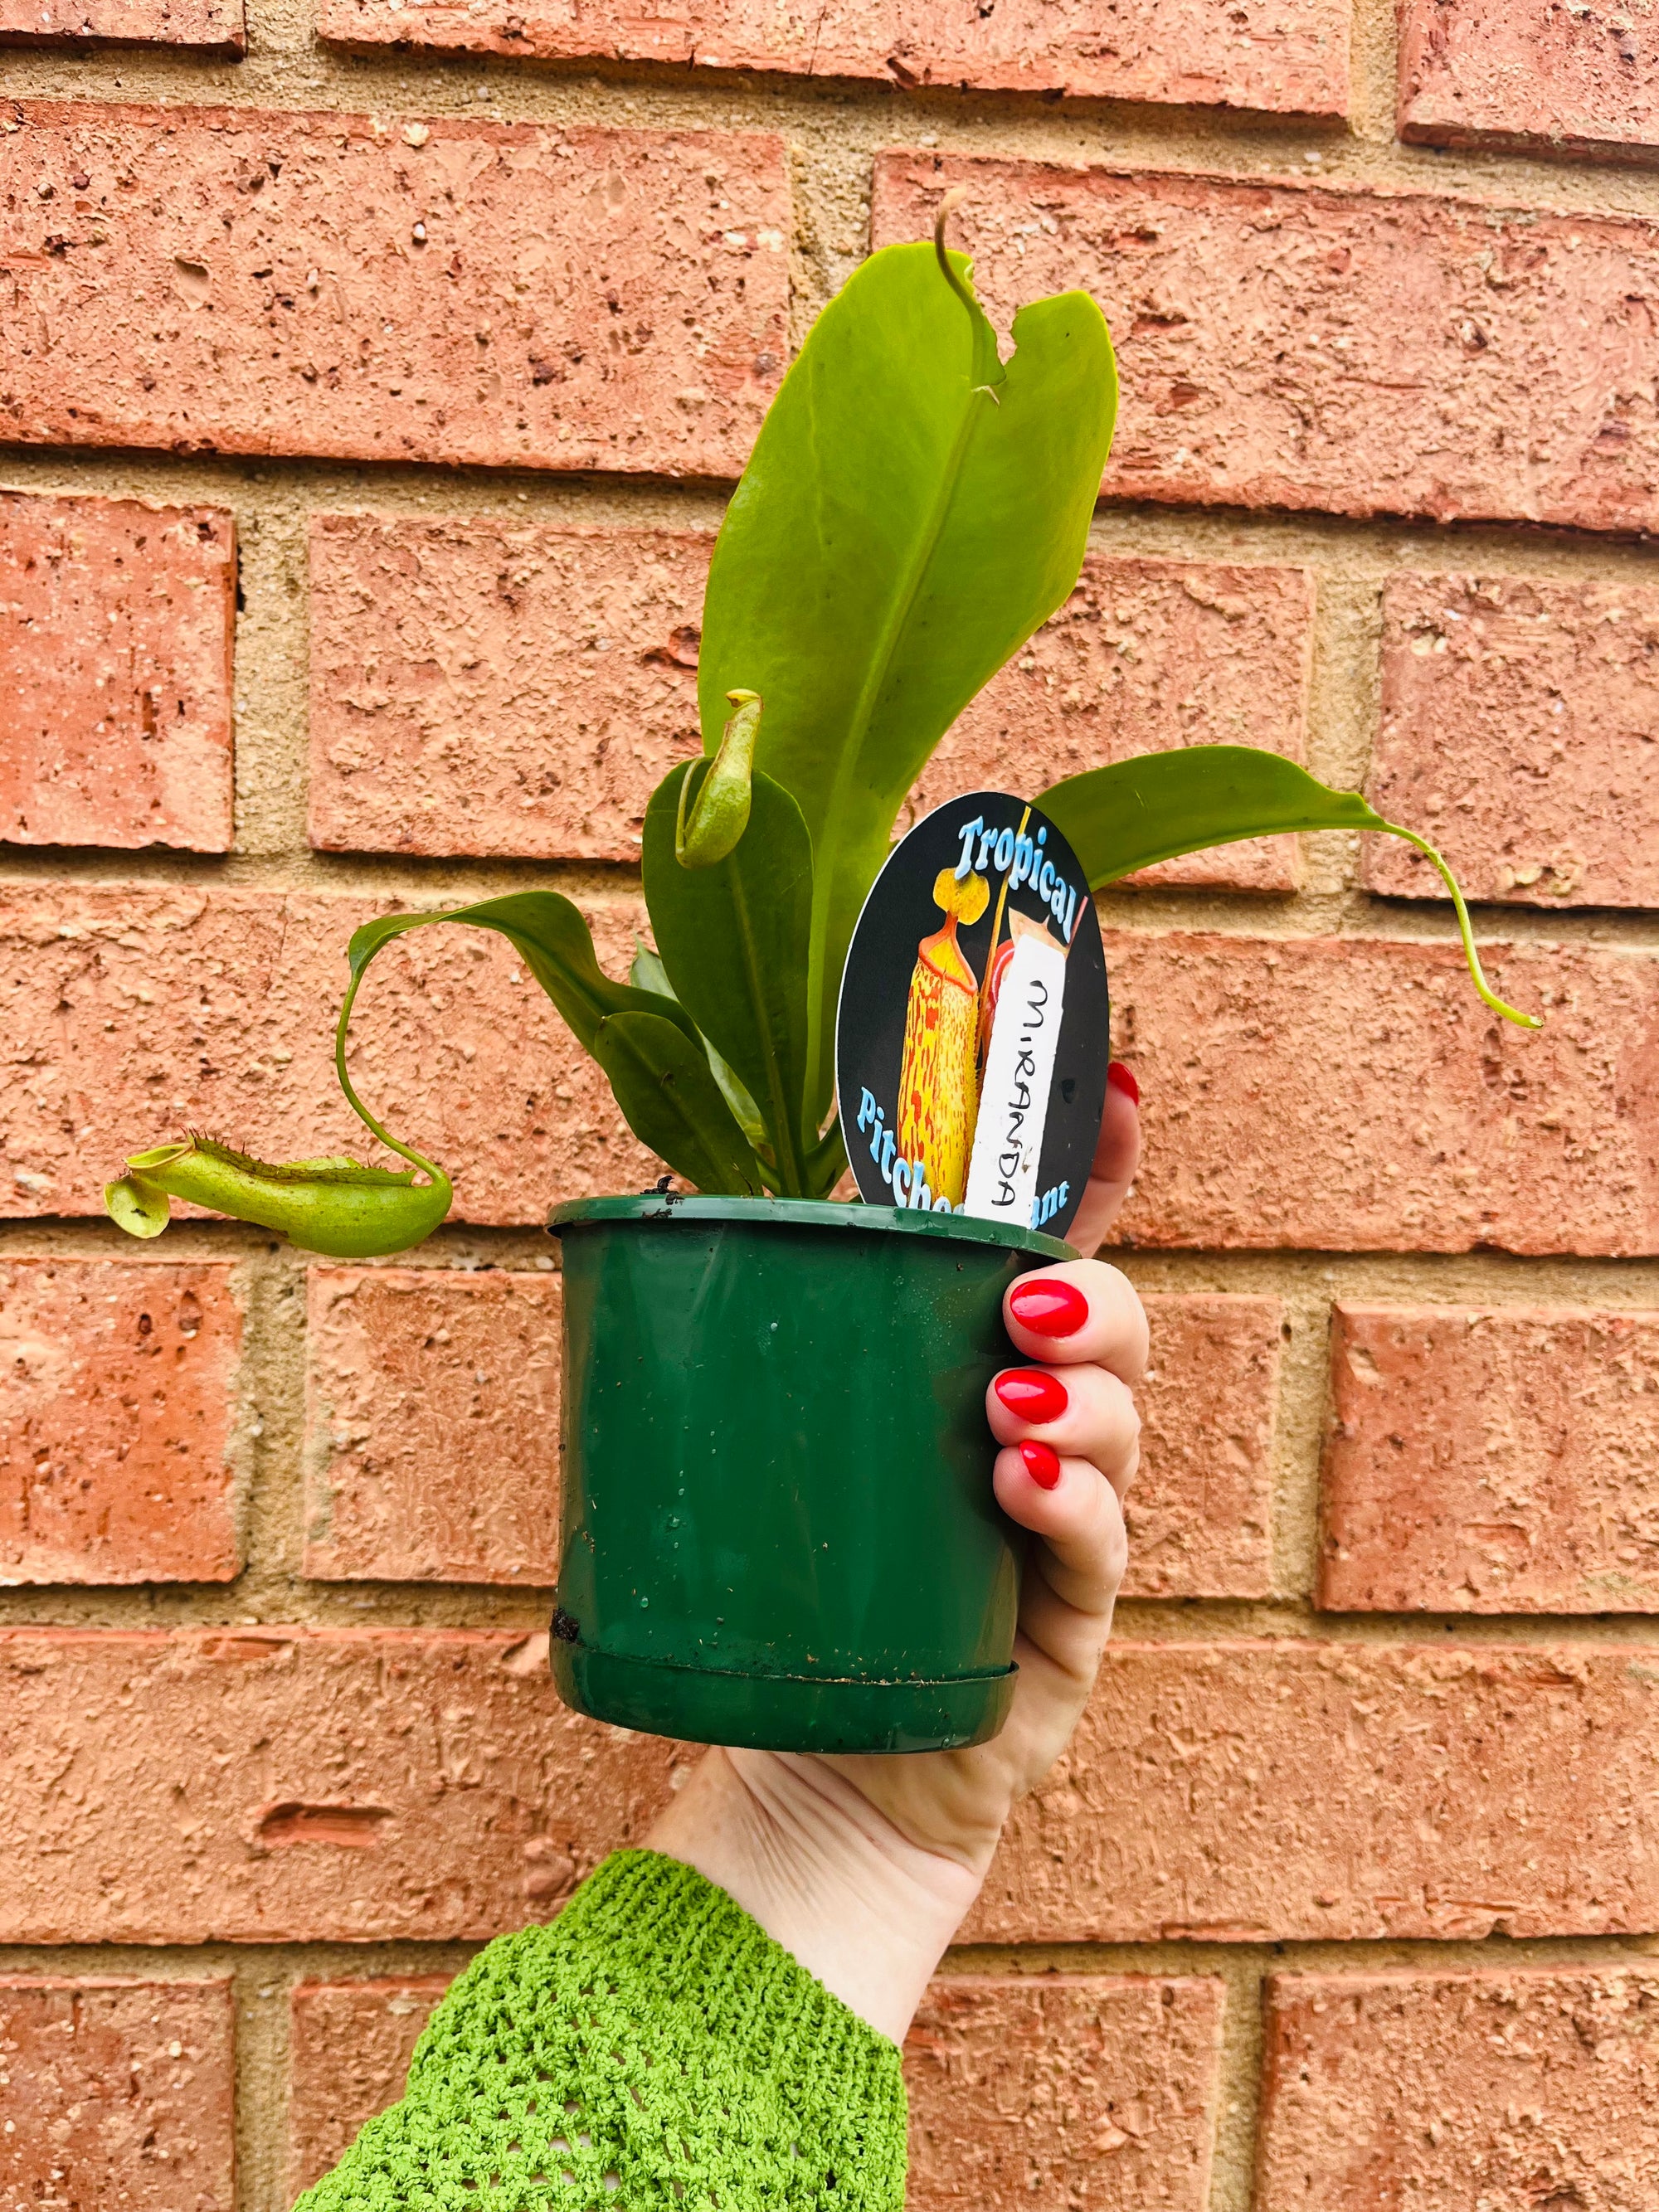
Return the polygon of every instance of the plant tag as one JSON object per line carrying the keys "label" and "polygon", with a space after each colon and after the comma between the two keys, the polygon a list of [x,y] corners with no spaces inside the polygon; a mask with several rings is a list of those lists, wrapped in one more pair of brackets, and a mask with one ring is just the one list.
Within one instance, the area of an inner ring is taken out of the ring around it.
{"label": "plant tag", "polygon": [[854,930],[842,983],[836,1042],[838,1096],[850,1162],[866,1201],[1024,1224],[1063,1237],[1079,1204],[1097,1143],[1109,1055],[1109,994],[1098,925],[1083,871],[1060,832],[1025,800],[980,791],[933,810],[894,849],[872,888]]}

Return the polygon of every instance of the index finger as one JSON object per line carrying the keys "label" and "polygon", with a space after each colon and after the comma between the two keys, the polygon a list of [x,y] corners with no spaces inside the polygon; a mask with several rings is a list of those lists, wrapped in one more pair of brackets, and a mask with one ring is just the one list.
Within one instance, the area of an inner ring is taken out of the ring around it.
{"label": "index finger", "polygon": [[1149,1355],[1146,1316],[1132,1285],[1118,1268],[1097,1260],[1088,1259],[1048,1265],[1017,1278],[1004,1295],[1004,1323],[1014,1345],[1029,1358],[1044,1364],[1060,1365],[1091,1362],[1105,1367],[1126,1383],[1133,1384],[1144,1373]]}

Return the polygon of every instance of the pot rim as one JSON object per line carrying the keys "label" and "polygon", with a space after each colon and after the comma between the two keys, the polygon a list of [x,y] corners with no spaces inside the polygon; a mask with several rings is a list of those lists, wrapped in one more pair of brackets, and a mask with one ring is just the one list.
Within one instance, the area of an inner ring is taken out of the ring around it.
{"label": "pot rim", "polygon": [[1060,1261],[1073,1261],[1083,1255],[1071,1244],[1036,1230],[968,1216],[869,1206],[863,1202],[653,1192],[574,1200],[556,1204],[549,1213],[546,1227],[556,1237],[568,1230],[610,1222],[641,1221],[705,1226],[722,1223],[757,1229],[806,1227],[849,1234],[931,1237],[942,1241],[992,1246]]}

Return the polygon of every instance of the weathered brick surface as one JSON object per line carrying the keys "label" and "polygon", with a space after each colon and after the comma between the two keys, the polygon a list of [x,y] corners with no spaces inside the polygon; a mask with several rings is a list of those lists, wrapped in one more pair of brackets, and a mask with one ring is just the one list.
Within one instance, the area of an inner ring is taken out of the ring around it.
{"label": "weathered brick surface", "polygon": [[23,844],[139,847],[153,843],[220,853],[232,843],[234,799],[231,688],[236,575],[234,517],[221,508],[157,507],[137,501],[43,497],[0,491],[0,716],[7,734],[0,753],[0,837]]}
{"label": "weathered brick surface", "polygon": [[[1659,1152],[1644,1103],[1652,1089],[1659,969],[1650,956],[1597,946],[1531,945],[1498,948],[1492,969],[1498,989],[1549,1016],[1538,1035],[1501,1025],[1474,999],[1452,945],[1109,932],[1116,1048],[1144,1077],[1149,1150],[1125,1233],[1152,1244],[1548,1251],[1633,1254],[1659,1250]],[[0,1104],[14,1213],[96,1212],[101,1184],[122,1154],[189,1122],[281,1159],[364,1146],[331,1082],[329,1028],[349,928],[392,902],[380,896],[143,886],[40,892],[21,885],[0,905]],[[444,928],[400,939],[378,962],[354,1029],[353,1067],[371,1105],[456,1173],[461,1218],[536,1224],[554,1198],[642,1188],[657,1170],[623,1125],[605,1085],[507,947],[484,933]],[[592,903],[601,961],[623,974],[643,913],[632,896]]]}
{"label": "weathered brick surface", "polygon": [[1272,1449],[1281,1348],[1282,1304],[1273,1297],[1231,1295],[1150,1295],[1144,1298],[1152,1329],[1152,1366],[1136,1394],[1143,1423],[1140,1467],[1125,1507],[1131,1545],[1123,1594],[1131,1597],[1259,1596],[1271,1591]]}
{"label": "weathered brick surface", "polygon": [[1127,499],[1547,521],[1590,528],[1652,528],[1659,516],[1659,415],[1650,389],[1649,301],[1659,282],[1659,226],[1638,220],[1510,210],[1468,200],[895,153],[877,156],[872,232],[876,243],[926,234],[944,189],[967,183],[973,197],[957,219],[986,300],[1003,325],[1020,301],[1079,284],[1100,301],[1118,343],[1124,404],[1105,489]]}
{"label": "weathered brick surface", "polygon": [[[1138,753],[1194,744],[1255,744],[1304,763],[1314,605],[1313,578],[1301,568],[1103,556],[1091,553],[1072,598],[966,710],[924,771],[910,810],[921,813],[955,793],[980,787],[1033,793],[1058,780]],[[1164,863],[1137,878],[1144,883],[1291,890],[1299,880],[1295,840],[1256,840]]]}
{"label": "weathered brick surface", "polygon": [[[321,1577],[550,1584],[557,1574],[559,1279],[543,1273],[313,1267],[307,1339],[306,1573]],[[1155,1367],[1139,1393],[1144,1420],[1142,1466],[1128,1504],[1131,1549],[1126,1596],[1263,1595],[1270,1590],[1271,1456],[1283,1308],[1272,1297],[1149,1297]]]}
{"label": "weathered brick surface", "polygon": [[[17,1942],[480,1938],[550,1907],[607,1848],[640,1835],[668,1787],[672,1747],[580,1721],[557,1705],[544,1670],[544,1640],[453,1632],[298,1632],[253,1628],[176,1633],[16,1630],[0,1638],[9,1726],[0,1755],[0,1832],[9,1873],[0,1902],[0,1940]],[[968,1931],[970,1938],[1464,1936],[1503,1925],[1516,1936],[1651,1930],[1659,1922],[1659,1820],[1647,1782],[1659,1743],[1659,1661],[1649,1652],[1196,1643],[1115,1647],[1077,1743],[1057,1773],[1019,1813]]]}
{"label": "weathered brick surface", "polygon": [[[125,1156],[191,1125],[271,1160],[377,1150],[339,1096],[331,1069],[331,1028],[345,979],[344,949],[352,927],[397,902],[375,893],[306,894],[136,884],[54,890],[19,884],[0,896],[0,1114],[8,1212],[16,1214],[99,1213],[102,1185]],[[555,1197],[643,1188],[660,1170],[628,1133],[604,1079],[504,941],[483,931],[447,927],[399,938],[378,960],[360,995],[350,1047],[355,1080],[373,1110],[455,1174],[459,1217],[485,1222],[539,1224]],[[635,897],[591,903],[599,957],[614,975],[625,974],[644,908]]]}
{"label": "weathered brick surface", "polygon": [[672,1746],[578,1718],[559,1703],[546,1667],[546,1637],[452,1631],[312,1631],[250,1626],[167,1632],[25,1629],[0,1632],[0,1679],[8,1723],[0,1741],[1,1942],[36,1942],[479,1939],[545,1916],[607,1850],[638,1838],[665,1796],[678,1753]]}
{"label": "weathered brick surface", "polygon": [[1402,139],[1440,145],[1493,145],[1590,156],[1659,157],[1659,53],[1651,13],[1645,8],[1561,4],[1561,0],[1401,0],[1398,121]]}
{"label": "weathered brick surface", "polygon": [[[932,1983],[904,2045],[910,2112],[910,2169],[906,2203],[915,2212],[969,2205],[994,2212],[1033,2202],[1062,2202],[1081,2212],[1132,2212],[1146,2204],[1200,2212],[1206,2201],[1224,1985],[1214,1978],[1047,1974],[993,1978],[947,1973]],[[289,2190],[295,2195],[336,2163],[365,2121],[398,2098],[418,2035],[447,1984],[441,1976],[299,1985],[292,2000]]]}
{"label": "weathered brick surface", "polygon": [[1444,1642],[1398,1645],[1239,1641],[1114,1644],[1079,1733],[1057,1769],[1016,1812],[981,1899],[964,1929],[964,1940],[1283,1940],[1480,1937],[1500,1928],[1515,1936],[1650,1931],[1659,1927],[1659,1808],[1650,1783],[1659,1745],[1659,1651],[1631,1648],[1455,1647]]}
{"label": "weathered brick surface", "polygon": [[[1659,906],[1659,589],[1593,582],[1567,583],[1516,578],[1409,574],[1389,578],[1383,590],[1382,717],[1367,795],[1385,817],[1413,826],[1440,846],[1470,897],[1546,905]],[[1428,861],[1398,839],[1367,839],[1365,881],[1383,893],[1424,898],[1446,896]]]}
{"label": "weathered brick surface", "polygon": [[244,1320],[226,1266],[60,1259],[0,1262],[0,1583],[121,1583],[230,1579],[241,1565],[229,1435]]}
{"label": "weathered brick surface", "polygon": [[106,107],[93,103],[20,106],[21,129],[0,137],[0,277],[9,305],[0,343],[0,434],[15,441],[733,476],[739,471],[785,358],[789,212],[781,145],[772,137],[221,110]]}
{"label": "weathered brick surface", "polygon": [[549,1273],[314,1267],[310,1275],[307,1331],[306,1572],[313,1577],[552,1584],[557,1573],[560,1279]]}
{"label": "weathered brick surface", "polygon": [[399,2098],[414,2046],[449,1981],[447,1976],[433,1975],[331,1983],[304,1982],[293,1989],[290,2005],[290,2083],[288,2109],[288,2203],[336,2165],[365,2122]]}
{"label": "weathered brick surface", "polygon": [[243,0],[0,0],[0,45],[27,46],[65,40],[100,44],[185,46],[228,55],[240,55],[246,47]]}
{"label": "weathered brick surface", "polygon": [[233,2212],[235,2198],[234,2012],[229,1978],[181,1978],[16,1977],[0,1978],[0,2201],[12,2207],[110,2208],[110,2212]]}
{"label": "weathered brick surface", "polygon": [[676,761],[700,750],[696,675],[702,596],[712,538],[704,534],[640,529],[562,529],[508,518],[464,520],[330,514],[314,520],[311,534],[311,842],[320,848],[638,861],[643,816],[651,792]]}
{"label": "weathered brick surface", "polygon": [[1645,2211],[1659,2191],[1659,1973],[1635,1963],[1536,1971],[1273,1976],[1268,1984],[1264,2100],[1255,2202],[1261,2212],[1372,2212],[1382,2205],[1425,2212]]}
{"label": "weathered brick surface", "polygon": [[1224,1985],[1215,1978],[1048,1975],[987,1978],[948,1974],[932,1983],[905,2043],[910,2114],[910,2167],[906,2203],[915,2212],[974,2206],[975,2212],[1011,2212],[1036,2204],[1073,2207],[1078,2212],[1202,2211],[1208,2200]]}
{"label": "weathered brick surface", "polygon": [[555,58],[616,58],[992,90],[1051,93],[1342,115],[1348,109],[1348,15],[1335,0],[1308,0],[1291,12],[1254,0],[1237,6],[1230,0],[1124,0],[1107,17],[1073,0],[1057,7],[1026,0],[1000,7],[922,4],[921,0],[830,0],[830,5],[785,13],[765,0],[675,0],[667,7],[618,6],[586,0],[559,7],[534,0],[521,10],[462,9],[451,0],[321,0],[319,35],[350,47],[410,43],[443,50]]}
{"label": "weathered brick surface", "polygon": [[1343,1304],[1335,1309],[1333,1338],[1334,1422],[1323,1471],[1320,1603],[1337,1610],[1598,1613],[1659,1611],[1659,1314]]}
{"label": "weathered brick surface", "polygon": [[1488,946],[1494,986],[1515,1004],[1547,1016],[1543,1030],[1526,1033],[1490,1014],[1472,992],[1455,943],[1108,932],[1115,1046],[1140,1079],[1147,1153],[1121,1229],[1132,1242],[1209,1247],[1455,1250],[1490,1245],[1516,1252],[1652,1253],[1659,1249],[1659,1152],[1650,1103],[1659,1073],[1659,966],[1648,955],[1580,943]]}
{"label": "weathered brick surface", "polygon": [[[325,848],[637,860],[644,807],[660,776],[698,744],[695,670],[710,538],[702,534],[628,528],[568,530],[522,520],[332,514],[316,519],[311,538],[311,842]],[[1311,576],[1304,569],[1091,555],[1071,600],[964,714],[924,774],[905,818],[975,787],[1028,790],[1135,751],[1196,743],[1255,743],[1304,759],[1314,606]],[[1297,878],[1294,841],[1259,841],[1164,864],[1144,880],[1257,890],[1292,889]]]}

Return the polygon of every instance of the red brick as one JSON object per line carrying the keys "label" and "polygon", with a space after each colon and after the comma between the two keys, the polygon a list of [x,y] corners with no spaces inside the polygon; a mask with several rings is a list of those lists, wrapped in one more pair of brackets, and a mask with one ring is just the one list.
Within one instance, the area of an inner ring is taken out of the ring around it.
{"label": "red brick", "polygon": [[927,8],[910,0],[842,0],[790,16],[760,0],[712,0],[712,4],[644,9],[578,0],[574,7],[533,3],[517,13],[465,11],[448,0],[322,0],[318,35],[339,45],[370,50],[388,44],[559,59],[621,59],[1000,91],[1047,93],[1339,115],[1348,111],[1348,18],[1334,0],[1309,0],[1288,13],[1210,0],[1121,0],[1108,19],[1073,0],[1060,7],[1020,0],[993,9]]}
{"label": "red brick", "polygon": [[957,220],[987,301],[1003,323],[1019,302],[1078,285],[1100,300],[1118,346],[1124,401],[1106,491],[1132,500],[1545,521],[1589,528],[1650,529],[1659,523],[1659,413],[1651,393],[1649,301],[1659,283],[1659,225],[1624,217],[1556,214],[1426,196],[892,153],[876,158],[873,241],[927,235],[943,189],[965,183],[973,197]]}
{"label": "red brick", "polygon": [[[911,2130],[908,2204],[916,2212],[971,2204],[991,2212],[1030,2203],[1034,2194],[1084,2212],[1155,2204],[1200,2212],[1206,2202],[1224,1986],[1215,1978],[1047,1975],[995,1978],[944,1974],[931,1984],[904,2046]],[[336,2164],[364,2123],[400,2097],[410,2059],[447,1977],[300,1984],[292,1998],[289,2190],[295,2196]]]}
{"label": "red brick", "polygon": [[291,1996],[287,2203],[337,2165],[364,2124],[401,2096],[410,2057],[431,2013],[448,1985],[449,1977],[438,1975],[334,1983],[301,1983]]}
{"label": "red brick", "polygon": [[1659,1927],[1659,1808],[1651,1784],[1659,1744],[1659,1653],[1652,1650],[1286,1642],[1114,1643],[1079,1730],[1058,1767],[1015,1814],[964,1941],[1351,1940],[1648,1933]]}
{"label": "red brick", "polygon": [[223,110],[111,106],[23,103],[0,147],[0,434],[15,441],[734,476],[740,469],[785,359],[790,214],[782,147],[775,137]]}
{"label": "red brick", "polygon": [[[311,839],[323,848],[637,860],[644,806],[659,778],[698,744],[695,674],[709,537],[646,529],[568,530],[523,520],[328,514],[312,525]],[[1090,556],[1077,593],[959,720],[924,775],[905,818],[973,787],[1031,788],[1132,752],[1193,743],[1250,742],[1304,758],[1314,590],[1306,570]],[[1141,881],[1287,890],[1297,882],[1294,842],[1256,842],[1164,864]]]}
{"label": "red brick", "polygon": [[[1546,905],[1659,906],[1659,588],[1594,583],[1561,583],[1516,578],[1403,574],[1384,587],[1382,720],[1367,795],[1386,817],[1412,825],[1440,845],[1471,898]],[[1403,896],[1443,898],[1443,889],[1426,860],[1396,839],[1366,840],[1365,880],[1373,890]]]}
{"label": "red brick", "polygon": [[1335,1310],[1333,1345],[1334,1420],[1323,1472],[1320,1604],[1338,1610],[1604,1613],[1659,1611],[1659,1532],[1650,1498],[1651,1470],[1659,1464],[1659,1314],[1341,1304]]}
{"label": "red brick", "polygon": [[[1304,763],[1314,605],[1313,580],[1306,569],[1090,555],[1073,597],[963,714],[924,773],[911,806],[918,813],[957,793],[981,787],[1024,793],[1137,752],[1220,743],[1259,744]],[[1253,841],[1164,863],[1136,878],[1145,884],[1292,890],[1299,880],[1296,842],[1291,838]]]}
{"label": "red brick", "polygon": [[21,844],[141,847],[155,843],[211,852],[228,851],[233,840],[232,660],[236,586],[234,518],[224,509],[163,507],[137,501],[39,497],[0,491],[0,692],[9,737],[0,757],[0,836]]}
{"label": "red brick", "polygon": [[1400,0],[1398,133],[1409,142],[1455,146],[1487,145],[1591,157],[1651,158],[1659,152],[1659,53],[1649,11],[1562,4],[1562,0]]}
{"label": "red brick", "polygon": [[314,1267],[310,1273],[307,1382],[307,1575],[323,1577],[553,1584],[558,1553],[559,1279],[554,1274]]}
{"label": "red brick", "polygon": [[910,2118],[910,2168],[906,2203],[916,2212],[971,2206],[982,2212],[1063,2204],[1072,2212],[1136,2212],[1156,2204],[1176,2212],[1202,2212],[1207,2203],[1225,1985],[1214,1978],[1042,1974],[985,1978],[947,1974],[932,1983],[905,2043]]}
{"label": "red brick", "polygon": [[638,1839],[667,1796],[677,1762],[695,1754],[570,1714],[554,1693],[542,1636],[431,1630],[326,1631],[252,1626],[169,1632],[30,1629],[0,1632],[7,1732],[0,1741],[0,1841],[9,1872],[0,1895],[0,1942],[477,1940],[550,1914],[562,1897],[611,1848]]}
{"label": "red brick", "polygon": [[107,1583],[230,1580],[242,1565],[230,1444],[243,1316],[228,1267],[214,1264],[25,1259],[0,1264],[0,1583]]}
{"label": "red brick", "polygon": [[1271,1593],[1272,1449],[1280,1359],[1283,1306],[1273,1297],[1230,1295],[1149,1295],[1144,1299],[1152,1328],[1152,1366],[1136,1394],[1143,1423],[1140,1467],[1126,1508],[1130,1542],[1125,1597],[1262,1596]]}
{"label": "red brick", "polygon": [[[1109,932],[1117,1048],[1145,1078],[1149,1152],[1124,1234],[1146,1244],[1272,1248],[1559,1250],[1627,1256],[1659,1250],[1659,1153],[1643,1104],[1654,1086],[1659,967],[1642,951],[1536,944],[1496,949],[1498,988],[1549,1016],[1536,1036],[1501,1026],[1475,1000],[1451,944]],[[364,1147],[333,1087],[328,1030],[349,928],[392,902],[380,896],[134,886],[18,890],[0,907],[0,1107],[15,1214],[97,1212],[100,1184],[122,1154],[189,1122],[277,1158]],[[481,933],[443,929],[404,939],[381,957],[355,1032],[354,1064],[370,1103],[458,1174],[459,1217],[487,1223],[537,1223],[553,1198],[642,1188],[656,1169],[627,1132],[603,1081],[507,947]],[[592,905],[600,957],[623,974],[642,913],[631,897]]]}
{"label": "red brick", "polygon": [[[559,1280],[553,1275],[319,1267],[312,1270],[307,1374],[307,1574],[317,1577],[551,1584],[556,1573]],[[1130,1501],[1131,1565],[1124,1594],[1133,1596],[1261,1595],[1270,1592],[1271,1452],[1283,1309],[1271,1297],[1150,1297],[1156,1367],[1139,1394],[1144,1422],[1142,1468]]]}
{"label": "red brick", "polygon": [[8,2207],[62,2207],[77,2212],[232,2212],[235,2199],[234,2008],[228,1977],[187,1980],[111,1977],[9,1977],[0,1981],[0,2109],[7,2116],[0,2142],[0,2197]]}
{"label": "red brick", "polygon": [[311,842],[324,848],[638,861],[644,811],[652,790],[677,761],[700,750],[696,673],[702,597],[712,537],[647,529],[575,530],[504,518],[458,520],[329,514],[314,519],[311,536]]}
{"label": "red brick", "polygon": [[99,44],[185,46],[225,55],[241,55],[246,46],[242,0],[0,0],[0,45],[27,45],[66,40]]}
{"label": "red brick", "polygon": [[[551,1584],[557,1571],[558,1280],[555,1276],[416,1269],[313,1269],[307,1368],[307,1574],[318,1577]],[[1129,1597],[1262,1596],[1270,1592],[1271,1455],[1283,1309],[1271,1297],[1149,1297],[1156,1366],[1139,1393],[1144,1422],[1142,1468],[1129,1504]]]}
{"label": "red brick", "polygon": [[1644,2212],[1659,2195],[1659,1975],[1646,1962],[1560,1969],[1273,1976],[1268,1982],[1264,2098],[1255,2201],[1261,2212],[1376,2212],[1376,2207],[1411,2207],[1411,2212]]}
{"label": "red brick", "polygon": [[1121,1231],[1129,1243],[1206,1248],[1554,1251],[1631,1255],[1659,1252],[1659,1142],[1650,1106],[1659,1075],[1659,966],[1648,955],[1582,944],[1488,945],[1495,988],[1516,1004],[1547,1017],[1542,1031],[1526,1033],[1490,1014],[1473,994],[1455,942],[1108,932],[1115,1047],[1141,1080],[1147,1153]]}
{"label": "red brick", "polygon": [[[100,1213],[102,1183],[125,1155],[190,1126],[205,1128],[268,1159],[373,1154],[378,1149],[341,1100],[331,1069],[332,1025],[345,978],[344,947],[352,927],[397,902],[379,893],[301,894],[148,884],[56,889],[17,884],[0,902],[0,1121],[12,1213]],[[642,1188],[660,1170],[629,1133],[604,1079],[502,939],[457,927],[416,933],[386,948],[365,985],[353,1024],[352,1069],[371,1109],[456,1175],[458,1216],[481,1222],[539,1224],[556,1197]],[[624,898],[589,905],[600,957],[613,975],[624,975],[644,908]]]}

